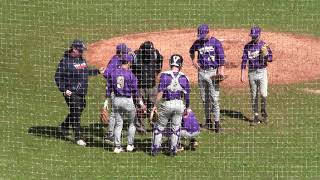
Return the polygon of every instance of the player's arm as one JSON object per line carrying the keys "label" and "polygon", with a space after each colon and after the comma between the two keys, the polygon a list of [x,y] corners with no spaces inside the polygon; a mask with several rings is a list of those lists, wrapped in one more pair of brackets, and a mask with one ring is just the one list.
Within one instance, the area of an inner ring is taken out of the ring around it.
{"label": "player's arm", "polygon": [[224,76],[225,70],[225,59],[224,50],[222,45],[220,41],[217,41],[215,47],[215,54],[217,55],[216,57],[219,64],[218,65],[218,73],[216,74],[220,74]]}
{"label": "player's arm", "polygon": [[200,67],[197,61],[195,61],[195,57],[196,47],[195,42],[191,47],[189,51],[190,58],[194,67],[197,69],[200,69]]}
{"label": "player's arm", "polygon": [[66,64],[64,63],[66,63],[64,59],[62,59],[58,65],[58,66],[55,73],[55,82],[61,92],[65,93],[68,89],[68,86],[66,78],[66,67],[65,69]]}
{"label": "player's arm", "polygon": [[240,80],[241,82],[245,82],[245,71],[248,60],[248,52],[246,48],[246,45],[243,51],[243,53],[241,65],[241,76]]}
{"label": "player's arm", "polygon": [[138,81],[135,75],[132,72],[131,77],[131,86],[133,98],[134,103],[139,105],[139,107],[141,107],[145,112],[147,109],[147,108],[145,104],[144,105],[143,100],[141,96],[140,95],[139,90],[137,85],[138,83]]}

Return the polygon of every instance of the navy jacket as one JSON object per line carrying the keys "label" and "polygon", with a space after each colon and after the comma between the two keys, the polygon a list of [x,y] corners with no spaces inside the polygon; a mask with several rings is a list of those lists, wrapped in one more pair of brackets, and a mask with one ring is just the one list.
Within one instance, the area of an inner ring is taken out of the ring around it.
{"label": "navy jacket", "polygon": [[57,68],[55,75],[55,81],[58,87],[61,92],[65,92],[66,90],[70,90],[72,93],[77,95],[84,96],[87,94],[88,86],[88,77],[91,76],[99,74],[99,70],[97,69],[89,69],[86,62],[82,57],[78,58],[77,58],[70,56],[68,51],[66,51]]}

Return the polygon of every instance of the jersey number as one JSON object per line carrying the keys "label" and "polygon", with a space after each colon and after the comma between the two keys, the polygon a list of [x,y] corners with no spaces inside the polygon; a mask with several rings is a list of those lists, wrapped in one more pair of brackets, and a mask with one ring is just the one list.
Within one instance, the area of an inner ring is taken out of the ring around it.
{"label": "jersey number", "polygon": [[124,87],[124,76],[118,76],[117,79],[117,88],[119,89],[123,89]]}

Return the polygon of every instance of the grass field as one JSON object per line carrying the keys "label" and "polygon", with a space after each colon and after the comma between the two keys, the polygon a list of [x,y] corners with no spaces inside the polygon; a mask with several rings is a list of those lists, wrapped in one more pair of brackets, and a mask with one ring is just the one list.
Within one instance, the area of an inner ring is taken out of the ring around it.
{"label": "grass field", "polygon": [[[223,28],[248,28],[255,23],[268,30],[320,36],[320,1],[316,0],[297,1],[291,0],[271,0],[267,1],[251,0],[208,0],[190,1],[178,0],[174,1],[166,0],[67,0],[2,0],[0,6],[0,52],[1,56],[0,67],[1,76],[0,81],[0,179],[173,179],[320,179],[320,161],[319,120],[320,96],[304,92],[303,88],[319,89],[319,81],[312,81],[299,84],[270,86],[269,97],[270,125],[258,127],[249,127],[245,117],[251,117],[248,89],[222,89],[221,102],[224,133],[218,135],[204,130],[199,137],[200,147],[196,152],[186,151],[174,158],[161,155],[156,158],[149,156],[146,152],[150,146],[150,133],[146,136],[137,136],[137,140],[140,144],[136,153],[113,154],[110,146],[102,143],[102,129],[98,124],[98,111],[104,96],[104,78],[91,78],[87,101],[88,105],[82,117],[82,124],[91,143],[87,148],[78,147],[70,141],[62,140],[54,137],[54,129],[65,117],[67,110],[64,100],[53,81],[54,72],[63,52],[74,38],[84,39],[88,43],[103,39],[130,33],[156,31],[180,28],[193,28],[204,21],[212,27]],[[192,104],[199,118],[203,114],[196,85],[193,85]]]}

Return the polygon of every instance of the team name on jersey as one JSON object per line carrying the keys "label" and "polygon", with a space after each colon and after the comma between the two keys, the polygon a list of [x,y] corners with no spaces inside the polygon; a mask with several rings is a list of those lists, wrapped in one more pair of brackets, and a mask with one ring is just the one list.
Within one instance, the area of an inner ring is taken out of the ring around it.
{"label": "team name on jersey", "polygon": [[87,67],[86,63],[80,63],[82,64],[77,63],[73,63],[74,67],[77,69],[83,69]]}
{"label": "team name on jersey", "polygon": [[206,46],[204,47],[203,47],[199,49],[199,53],[202,55],[203,54],[209,54],[210,52],[214,52],[215,48],[212,46]]}
{"label": "team name on jersey", "polygon": [[259,56],[259,50],[255,50],[257,51],[248,51],[248,58],[250,59],[254,59]]}

